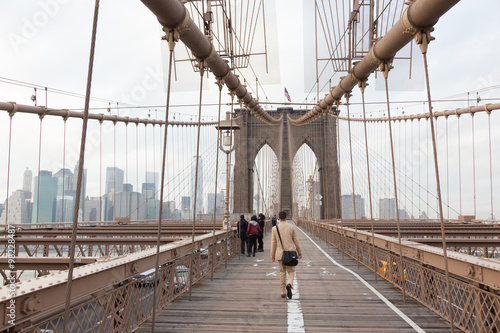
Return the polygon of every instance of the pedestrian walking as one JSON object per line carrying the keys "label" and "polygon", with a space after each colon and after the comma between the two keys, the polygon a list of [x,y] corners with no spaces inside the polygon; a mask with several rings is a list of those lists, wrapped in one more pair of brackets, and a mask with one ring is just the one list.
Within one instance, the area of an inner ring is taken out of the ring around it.
{"label": "pedestrian walking", "polygon": [[258,236],[258,252],[264,252],[263,247],[264,243],[263,241],[265,221],[265,217],[261,212],[259,215],[258,222],[260,229]]}
{"label": "pedestrian walking", "polygon": [[247,235],[248,221],[245,220],[244,215],[240,215],[240,219],[237,226],[238,230],[238,234],[240,238],[241,246],[241,254],[245,256],[245,249],[247,246],[248,240]]}
{"label": "pedestrian walking", "polygon": [[272,220],[272,227],[276,226],[277,224],[277,219],[276,214],[275,214],[272,219],[271,222]]}
{"label": "pedestrian walking", "polygon": [[[296,251],[299,259],[302,259],[301,249],[296,232],[295,226],[287,222],[286,218],[287,216],[286,212],[282,211],[278,215],[280,220],[278,225],[272,228],[271,247],[270,255],[273,262],[277,259],[279,264],[280,270],[281,298],[285,298],[287,296],[290,300],[292,297],[293,282],[295,271],[295,266],[285,266],[282,262],[283,251]],[[278,227],[279,229],[279,235],[278,234]],[[281,242],[279,236],[280,235],[281,237]]]}
{"label": "pedestrian walking", "polygon": [[260,229],[260,227],[257,221],[257,218],[254,214],[251,218],[251,220],[248,225],[247,233],[248,241],[248,252],[247,257],[254,256],[257,249],[257,240]]}

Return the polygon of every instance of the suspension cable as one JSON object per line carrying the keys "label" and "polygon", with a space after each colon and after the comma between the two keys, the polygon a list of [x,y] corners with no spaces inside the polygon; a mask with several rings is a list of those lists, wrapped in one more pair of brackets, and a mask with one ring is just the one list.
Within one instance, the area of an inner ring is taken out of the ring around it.
{"label": "suspension cable", "polygon": [[68,332],[69,316],[71,301],[71,294],[72,288],[75,248],[78,225],[78,212],[79,208],[82,184],[84,160],[88,118],[91,86],[95,47],[99,7],[99,0],[95,0],[95,5],[93,22],[92,35],[87,82],[85,101],[85,107],[82,128],[82,133],[80,149],[80,153],[75,201],[73,219],[71,242],[69,250],[69,256],[70,256],[68,272],[66,297],[65,306],[63,328],[64,332]]}
{"label": "suspension cable", "polygon": [[352,190],[353,212],[355,228],[355,259],[357,263],[357,267],[359,270],[358,249],[358,241],[357,218],[356,210],[355,193],[355,187],[354,176],[353,163],[352,144],[351,129],[350,116],[350,112],[349,101],[351,94],[347,92],[344,96],[346,100],[347,111],[348,123],[348,132],[349,142],[350,156],[351,176]]}
{"label": "suspension cable", "polygon": [[39,134],[39,139],[38,160],[38,168],[37,189],[37,198],[36,203],[37,207],[36,214],[36,224],[40,223],[39,222],[39,206],[40,198],[39,193],[40,193],[41,167],[41,151],[42,135],[42,131],[43,115],[40,115]]}
{"label": "suspension cable", "polygon": [[[158,228],[156,250],[155,268],[154,281],[161,280],[158,271],[159,261],[162,215],[164,192],[165,175],[166,157],[167,145],[168,121],[170,105],[171,80],[173,56],[175,44],[174,31],[171,30],[167,32],[167,39],[169,47],[169,66],[167,90],[165,124],[165,128],[163,144],[162,165],[160,196],[160,204],[158,220]],[[155,320],[156,314],[155,307],[157,303],[157,286],[160,283],[154,283],[153,296],[152,330],[152,333],[155,331]]]}
{"label": "suspension cable", "polygon": [[476,173],[475,152],[475,146],[474,119],[474,113],[471,112],[471,116],[472,136],[472,149],[473,175],[473,195],[474,215],[476,218]]}
{"label": "suspension cable", "polygon": [[402,247],[401,241],[400,218],[398,200],[397,184],[396,179],[395,163],[393,141],[392,128],[390,118],[391,118],[390,111],[389,95],[388,82],[388,77],[389,71],[392,66],[386,62],[380,65],[383,69],[385,85],[388,117],[390,149],[391,154],[392,168],[394,189],[395,201],[396,216],[397,224],[398,242],[399,248],[399,269],[400,281],[402,281],[403,300],[403,304],[406,304],[406,296],[404,279],[403,272]]}
{"label": "suspension cable", "polygon": [[66,179],[65,172],[65,164],[66,158],[65,160],[66,144],[66,129],[67,117],[63,118],[64,123],[63,130],[63,167],[62,172],[63,170],[62,189],[62,193],[61,222],[65,222],[64,214],[65,198],[65,177]]}
{"label": "suspension cable", "polygon": [[9,136],[8,143],[9,141],[8,148],[8,153],[7,174],[7,183],[6,185],[7,189],[5,205],[5,215],[6,219],[5,222],[6,226],[8,224],[9,200],[9,194],[10,176],[11,156],[12,136],[12,119],[14,115],[14,111],[9,114]]}
{"label": "suspension cable", "polygon": [[361,92],[363,109],[364,129],[365,142],[366,154],[367,172],[368,186],[369,197],[370,215],[370,225],[372,237],[372,242],[373,260],[374,260],[373,264],[375,279],[376,283],[378,279],[377,270],[377,261],[375,245],[374,224],[373,211],[372,198],[371,185],[370,166],[369,159],[368,142],[367,127],[365,105],[365,99],[364,94],[366,86],[366,81],[360,81],[359,85]]}
{"label": "suspension cable", "polygon": [[[214,261],[215,261],[216,244],[215,239],[216,220],[217,208],[217,197],[218,195],[217,190],[218,178],[219,156],[219,152],[220,150],[218,146],[219,145],[221,132],[219,129],[217,132],[216,167],[215,174],[215,184],[214,188],[215,198],[214,202],[213,223],[213,230],[212,232],[213,240],[211,264],[211,281],[213,281],[213,276],[215,265]],[[218,120],[218,128],[220,128],[221,110],[222,89],[223,85],[223,79],[218,78],[217,81],[219,89],[219,97]],[[241,232],[241,227],[242,226],[238,225],[239,232]],[[241,239],[239,233],[238,235],[238,239]],[[226,193],[226,196],[230,194]],[[240,251],[237,252],[240,253]]]}
{"label": "suspension cable", "polygon": [[200,59],[198,63],[200,75],[200,86],[199,90],[200,92],[199,97],[198,120],[197,135],[196,152],[195,175],[193,213],[192,238],[192,249],[190,254],[189,273],[189,301],[191,301],[192,290],[193,280],[193,269],[194,249],[195,227],[196,216],[198,188],[199,158],[200,134],[201,124],[201,119],[203,83],[203,78],[205,67],[205,61]]}
{"label": "suspension cable", "polygon": [[417,42],[420,46],[424,61],[424,67],[427,91],[430,125],[432,140],[435,170],[438,200],[441,229],[441,235],[443,252],[446,281],[446,288],[448,300],[448,306],[450,326],[451,333],[455,332],[454,331],[453,309],[452,298],[450,287],[450,281],[448,265],[447,246],[446,248],[445,230],[443,212],[440,183],[438,163],[437,149],[434,126],[432,115],[431,93],[427,59],[427,47],[429,42],[433,39],[430,35],[430,29],[427,31],[422,31],[417,36]]}
{"label": "suspension cable", "polygon": [[493,202],[493,189],[492,168],[492,158],[491,137],[491,111],[489,111],[488,114],[488,125],[489,145],[489,157],[490,177],[490,201],[491,213],[491,217],[492,221],[494,219]]}

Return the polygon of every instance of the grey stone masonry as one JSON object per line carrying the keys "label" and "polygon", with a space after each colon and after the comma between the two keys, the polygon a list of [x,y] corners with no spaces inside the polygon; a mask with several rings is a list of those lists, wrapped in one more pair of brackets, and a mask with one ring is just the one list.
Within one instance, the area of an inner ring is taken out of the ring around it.
{"label": "grey stone masonry", "polygon": [[235,135],[236,141],[234,179],[234,213],[245,213],[253,211],[253,197],[254,193],[253,182],[253,167],[256,156],[264,145],[268,144],[277,156],[280,167],[280,178],[279,209],[287,211],[291,215],[293,211],[293,195],[292,190],[293,178],[292,167],[295,154],[304,143],[309,146],[318,159],[320,178],[320,192],[323,198],[319,217],[328,219],[340,218],[341,210],[339,174],[337,154],[336,122],[333,117],[327,115],[303,126],[295,126],[288,121],[288,116],[293,119],[300,117],[306,111],[289,108],[279,108],[270,112],[276,119],[282,116],[282,123],[273,126],[263,123],[244,110],[236,110],[234,117],[241,129]]}

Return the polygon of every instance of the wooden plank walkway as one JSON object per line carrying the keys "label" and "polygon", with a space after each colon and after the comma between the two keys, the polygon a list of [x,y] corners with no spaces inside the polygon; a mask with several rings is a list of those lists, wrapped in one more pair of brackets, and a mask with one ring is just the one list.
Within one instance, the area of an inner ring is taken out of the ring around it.
{"label": "wooden plank walkway", "polygon": [[[292,300],[280,298],[279,275],[279,267],[270,260],[269,252],[270,244],[270,233],[265,238],[264,253],[257,253],[255,257],[234,258],[228,261],[227,268],[222,267],[214,273],[214,279],[206,278],[193,288],[191,302],[186,293],[156,315],[155,332],[372,332],[450,332],[449,325],[434,313],[408,297],[404,306],[401,292],[380,278],[376,284],[374,274],[362,266],[358,269],[355,261],[347,258],[342,261],[342,256],[336,249],[317,239],[313,240],[298,230],[299,239],[303,250],[303,258],[297,267],[295,288]],[[352,274],[334,263],[312,242],[319,244],[327,254],[338,263],[358,274],[402,312],[401,317],[393,310],[370,289]],[[145,323],[135,332],[151,332],[151,321]],[[412,321],[417,326],[411,327]]]}

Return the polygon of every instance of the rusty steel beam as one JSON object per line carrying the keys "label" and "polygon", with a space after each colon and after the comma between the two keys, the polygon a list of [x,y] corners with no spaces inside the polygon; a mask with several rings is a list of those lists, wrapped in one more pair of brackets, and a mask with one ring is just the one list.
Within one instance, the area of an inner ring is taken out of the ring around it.
{"label": "rusty steel beam", "polygon": [[[158,239],[151,237],[87,237],[85,238],[76,238],[76,245],[150,245],[155,245]],[[17,238],[15,238],[16,246],[40,245],[43,246],[55,245],[60,246],[65,245],[70,246],[70,238],[66,237],[54,237],[32,238]],[[183,239],[184,238],[161,238],[160,242],[164,244],[175,242]],[[0,238],[0,243],[7,244],[8,238]]]}
{"label": "rusty steel beam", "polygon": [[[487,104],[480,106],[465,108],[461,108],[453,110],[447,110],[443,111],[433,112],[433,118],[446,117],[455,115],[459,116],[463,114],[469,114],[473,115],[479,112],[485,112],[489,113],[494,110],[500,110],[500,103],[495,103],[493,104]],[[391,121],[401,121],[426,119],[430,118],[430,114],[428,113],[421,114],[407,115],[391,117]],[[361,122],[365,120],[363,118],[350,118],[331,115],[332,117],[344,120],[354,121]],[[380,117],[378,118],[372,118],[366,119],[367,122],[377,122],[388,121],[389,117]]]}
{"label": "rusty steel beam", "polygon": [[[158,231],[151,228],[147,228],[124,230],[115,230],[108,228],[99,228],[97,229],[86,229],[80,230],[79,228],[78,236],[111,236],[109,235],[118,236],[157,236]],[[31,230],[22,230],[16,231],[16,236],[41,236],[45,237],[50,236],[56,237],[57,236],[66,236],[71,235],[71,229],[65,229],[48,230],[44,229],[33,229]],[[185,229],[176,231],[172,229],[170,230],[162,230],[161,235],[180,236],[192,235],[192,230]],[[211,231],[207,229],[196,229],[194,234],[202,234]],[[0,234],[6,234],[6,232],[0,232]]]}
{"label": "rusty steel beam", "polygon": [[[500,293],[500,262],[493,262],[489,260],[456,252],[449,252],[448,257],[449,269],[450,273],[460,277],[472,283],[486,286]],[[444,272],[443,250],[436,247],[406,240],[402,240],[402,252],[404,257],[435,268]],[[332,225],[321,223],[317,223],[320,227],[369,244],[373,244],[377,247],[395,253],[399,253],[399,247],[398,240],[392,237],[376,234],[373,240],[370,232],[348,228],[337,225]]]}
{"label": "rusty steel beam", "polygon": [[[447,247],[500,247],[500,239],[494,239],[474,238],[470,239],[458,238],[452,238],[446,237],[446,243]],[[405,239],[410,241],[440,247],[442,247],[442,241],[441,237],[437,238],[426,238],[414,237],[416,238],[411,238]]]}
{"label": "rusty steel beam", "polygon": [[[65,257],[32,257],[28,258],[16,257],[15,260],[15,267],[17,271],[22,270],[63,270],[68,269],[69,263],[69,258]],[[75,267],[95,263],[98,258],[94,257],[86,257],[84,258],[76,258],[74,263]],[[8,258],[0,257],[0,270],[10,270],[9,265]]]}
{"label": "rusty steel beam", "polygon": [[[59,116],[65,119],[70,118],[78,118],[83,119],[83,112],[73,111],[66,109],[61,109],[47,108],[43,106],[37,106],[18,104],[14,102],[0,102],[0,110],[7,111],[10,115],[14,115],[16,113],[27,113],[36,114],[40,116]],[[101,121],[120,122],[128,124],[129,123],[150,125],[165,125],[165,121],[146,118],[141,119],[139,118],[131,118],[127,116],[107,115],[101,114],[89,113],[89,119]],[[198,122],[167,121],[167,125],[172,126],[198,126]],[[202,122],[201,126],[213,126],[218,124],[218,122]]]}
{"label": "rusty steel beam", "polygon": [[297,119],[293,119],[289,117],[291,123],[298,126],[307,124],[328,111],[336,102],[339,103],[344,94],[350,93],[355,86],[360,82],[364,81],[382,64],[387,63],[391,63],[396,53],[412,40],[416,34],[432,27],[439,19],[443,15],[456,4],[460,0],[416,0],[411,2],[404,12],[400,20],[388,31],[386,35],[377,41],[371,48],[368,54],[351,68],[348,75],[342,78],[338,84],[312,109],[302,116]]}
{"label": "rusty steel beam", "polygon": [[[15,310],[16,326],[38,322],[62,311],[65,303],[67,277],[67,272],[62,271],[30,280],[16,283],[16,295],[11,298],[8,285],[0,287],[0,332],[9,327],[8,323],[10,311],[8,307],[10,300],[14,300],[16,305]],[[73,276],[72,304],[77,304],[95,297],[144,271],[155,267],[156,261],[157,249],[155,248],[118,257],[111,258],[75,268]],[[180,258],[192,253],[193,245],[190,239],[160,246],[159,263],[162,265],[175,259]],[[195,237],[194,249],[199,250],[204,247],[216,244],[236,237],[236,229],[228,232],[222,231]]]}
{"label": "rusty steel beam", "polygon": [[189,13],[184,6],[179,0],[141,0],[145,6],[149,8],[157,18],[167,34],[170,30],[174,30],[181,40],[191,51],[196,58],[205,61],[208,67],[217,78],[223,79],[225,84],[231,92],[235,94],[245,105],[253,115],[269,125],[273,125],[278,124],[282,118],[276,119],[266,112],[263,109],[256,99],[252,97],[250,93],[233,72],[224,59],[217,53],[213,44],[200,30],[196,25],[194,21],[190,18]]}

